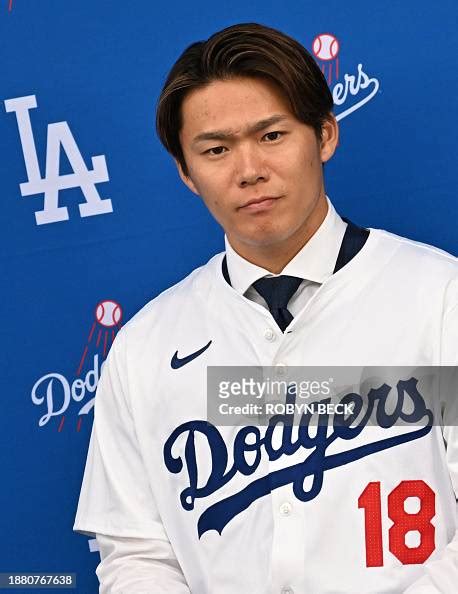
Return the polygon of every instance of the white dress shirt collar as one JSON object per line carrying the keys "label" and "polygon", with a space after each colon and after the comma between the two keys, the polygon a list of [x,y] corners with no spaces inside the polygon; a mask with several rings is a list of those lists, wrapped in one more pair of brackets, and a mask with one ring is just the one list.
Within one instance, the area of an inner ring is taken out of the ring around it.
{"label": "white dress shirt collar", "polygon": [[[333,272],[345,230],[347,225],[337,213],[327,196],[328,212],[323,222],[315,233],[303,247],[285,267],[280,274],[294,276],[322,284]],[[265,276],[277,276],[262,268],[249,262],[242,257],[234,250],[225,235],[227,265],[232,287],[238,292],[243,295],[256,280]]]}

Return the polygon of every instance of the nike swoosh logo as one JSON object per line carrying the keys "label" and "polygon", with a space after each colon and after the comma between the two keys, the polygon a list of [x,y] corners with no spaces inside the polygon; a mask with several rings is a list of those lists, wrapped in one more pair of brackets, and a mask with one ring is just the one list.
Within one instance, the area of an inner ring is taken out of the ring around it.
{"label": "nike swoosh logo", "polygon": [[178,357],[178,351],[176,351],[171,360],[171,366],[174,370],[180,368],[193,360],[199,356],[207,350],[213,341],[211,339],[205,346],[191,354],[185,357],[181,358]]}

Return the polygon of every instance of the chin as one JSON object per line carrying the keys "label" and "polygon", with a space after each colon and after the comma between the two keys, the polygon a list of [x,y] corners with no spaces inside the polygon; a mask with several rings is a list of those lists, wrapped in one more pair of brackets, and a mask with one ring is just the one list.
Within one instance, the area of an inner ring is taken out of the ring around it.
{"label": "chin", "polygon": [[283,242],[287,240],[294,233],[290,232],[281,232],[277,230],[270,232],[261,232],[253,233],[249,235],[245,236],[239,236],[239,240],[249,246],[263,248],[270,247]]}

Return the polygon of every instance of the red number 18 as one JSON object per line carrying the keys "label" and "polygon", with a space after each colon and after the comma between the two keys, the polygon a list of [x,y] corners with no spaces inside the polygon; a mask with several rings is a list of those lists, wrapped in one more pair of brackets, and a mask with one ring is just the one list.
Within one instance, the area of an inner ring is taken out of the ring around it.
{"label": "red number 18", "polygon": [[[389,550],[404,564],[420,564],[427,560],[434,550],[435,546],[435,527],[430,523],[435,514],[435,494],[429,486],[422,480],[411,480],[402,482],[388,495],[388,514],[393,523],[389,531]],[[383,566],[382,525],[380,482],[370,482],[358,498],[358,507],[365,509],[366,566],[371,567]],[[410,497],[417,497],[420,501],[420,510],[416,513],[406,513],[404,506],[405,500]],[[416,547],[408,547],[405,542],[405,535],[411,531],[418,531],[420,535],[420,544]]]}

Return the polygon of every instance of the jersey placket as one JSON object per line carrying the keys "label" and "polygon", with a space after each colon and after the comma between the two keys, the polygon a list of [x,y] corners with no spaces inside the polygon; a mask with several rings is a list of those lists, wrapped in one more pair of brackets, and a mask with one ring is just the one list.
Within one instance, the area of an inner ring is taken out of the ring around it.
{"label": "jersey placket", "polygon": [[[292,483],[272,490],[270,496],[271,500],[273,525],[272,546],[272,582],[270,592],[274,594],[291,594],[302,592],[305,581],[305,537],[304,504],[295,498],[293,491]],[[270,365],[274,372],[274,380],[288,381],[289,374],[288,365],[284,352],[290,352],[291,343],[295,338],[295,333],[286,331],[284,335],[280,329],[276,327],[276,337],[278,341],[278,347],[271,360]],[[295,454],[288,456],[284,454],[277,459],[268,461],[269,476],[276,471],[303,461],[304,453],[299,449]],[[280,423],[272,433],[272,444],[274,451],[281,448],[284,425]],[[292,427],[292,440],[295,435],[295,427]],[[270,402],[279,402],[274,397]]]}

